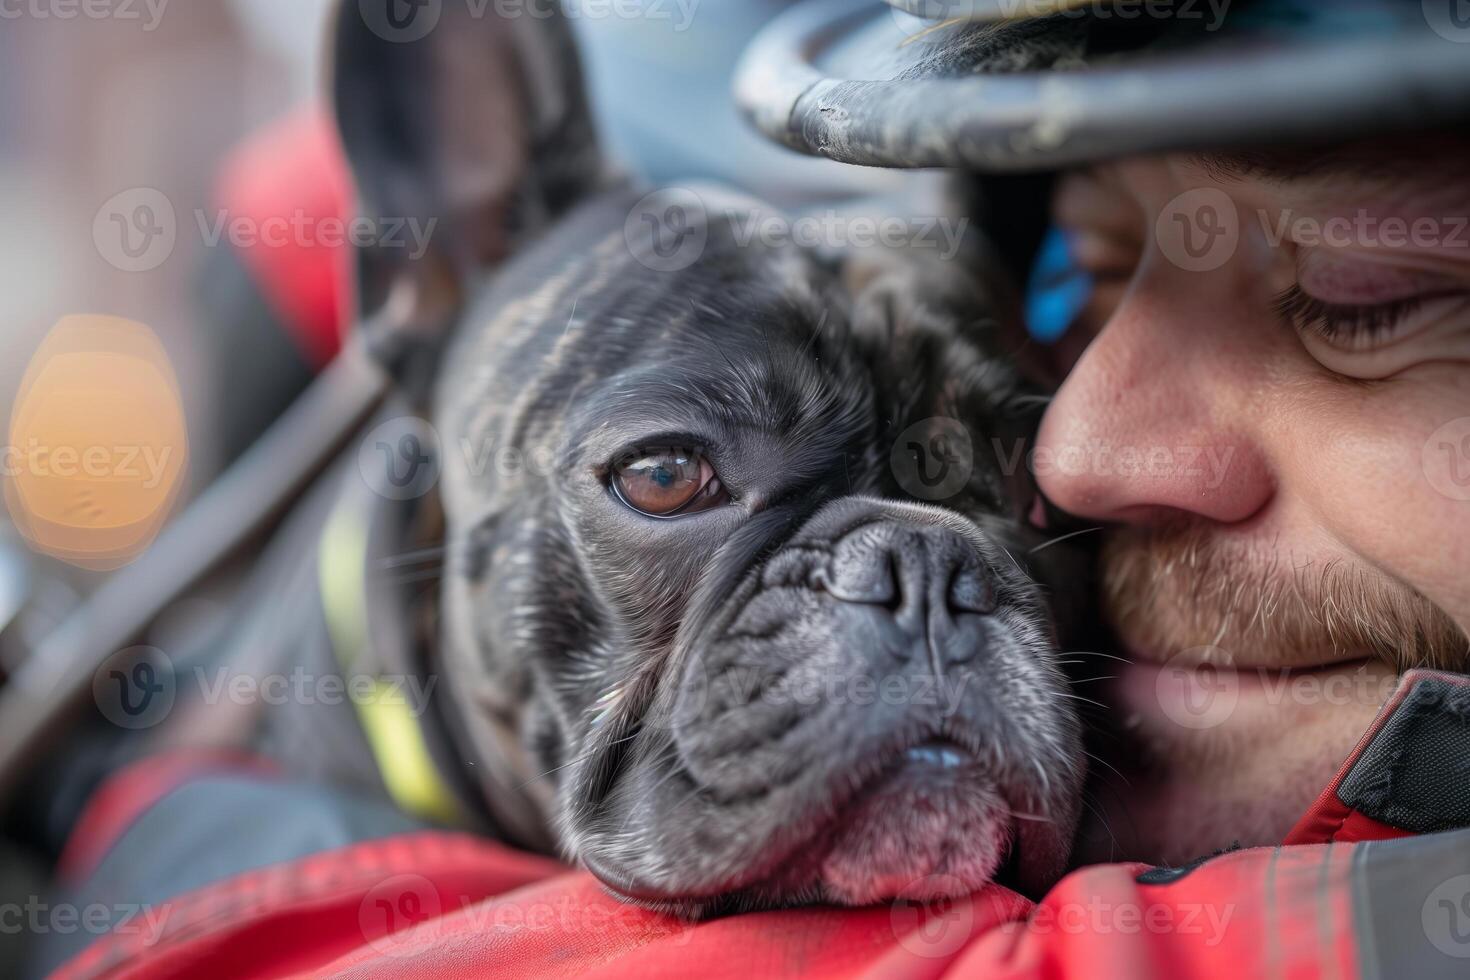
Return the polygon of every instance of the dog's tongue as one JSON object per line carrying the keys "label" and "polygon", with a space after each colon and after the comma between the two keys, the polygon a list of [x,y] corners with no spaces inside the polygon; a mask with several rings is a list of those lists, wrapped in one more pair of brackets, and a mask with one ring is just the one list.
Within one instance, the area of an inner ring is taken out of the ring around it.
{"label": "dog's tongue", "polygon": [[923,747],[909,752],[894,769],[866,788],[837,817],[832,830],[833,843],[820,868],[828,899],[844,904],[865,905],[898,897],[969,893],[988,883],[1007,857],[1014,836],[1011,812],[992,781],[970,760],[947,748]]}

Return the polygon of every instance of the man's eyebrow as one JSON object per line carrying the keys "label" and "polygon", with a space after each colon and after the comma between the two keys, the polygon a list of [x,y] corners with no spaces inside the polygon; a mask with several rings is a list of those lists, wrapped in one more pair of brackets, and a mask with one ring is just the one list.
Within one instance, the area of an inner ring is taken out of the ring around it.
{"label": "man's eyebrow", "polygon": [[1389,177],[1388,162],[1341,148],[1321,149],[1294,149],[1281,149],[1228,151],[1195,154],[1192,161],[1212,178],[1225,182],[1237,182],[1259,179],[1282,183],[1307,180],[1318,181],[1348,178],[1379,180]]}
{"label": "man's eyebrow", "polygon": [[1465,138],[1449,134],[1421,134],[1366,142],[1323,146],[1286,146],[1193,154],[1192,162],[1210,177],[1227,183],[1258,179],[1279,183],[1353,181],[1366,184],[1415,182],[1464,182]]}

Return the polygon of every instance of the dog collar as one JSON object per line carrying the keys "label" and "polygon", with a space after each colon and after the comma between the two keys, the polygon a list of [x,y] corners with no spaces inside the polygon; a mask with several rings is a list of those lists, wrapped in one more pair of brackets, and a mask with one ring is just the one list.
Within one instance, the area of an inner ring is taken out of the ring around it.
{"label": "dog collar", "polygon": [[[324,617],[332,652],[344,676],[357,676],[367,670],[385,673],[387,665],[371,653],[368,590],[370,503],[363,495],[349,491],[342,497],[326,521],[318,553],[318,580]],[[396,804],[406,812],[441,824],[461,823],[463,809],[439,771],[418,716],[390,681],[379,675],[367,697],[355,697],[351,700],[384,786]]]}

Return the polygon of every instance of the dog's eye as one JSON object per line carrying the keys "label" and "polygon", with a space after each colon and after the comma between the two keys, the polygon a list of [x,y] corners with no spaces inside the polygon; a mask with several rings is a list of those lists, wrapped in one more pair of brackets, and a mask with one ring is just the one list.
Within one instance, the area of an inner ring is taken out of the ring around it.
{"label": "dog's eye", "polygon": [[703,456],[697,452],[677,449],[644,451],[616,464],[613,469],[611,484],[617,496],[629,507],[648,516],[666,518],[695,512],[723,500],[723,490],[713,468]]}

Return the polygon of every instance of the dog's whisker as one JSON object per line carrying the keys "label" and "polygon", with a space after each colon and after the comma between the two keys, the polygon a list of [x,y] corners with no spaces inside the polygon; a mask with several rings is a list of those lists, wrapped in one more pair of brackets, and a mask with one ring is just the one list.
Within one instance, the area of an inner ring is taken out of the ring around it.
{"label": "dog's whisker", "polygon": [[1108,653],[1095,651],[1073,651],[1069,650],[1064,653],[1068,656],[1091,657],[1100,657],[1113,660],[1127,664],[1131,664],[1136,663],[1132,659]]}
{"label": "dog's whisker", "polygon": [[1051,782],[1045,766],[1044,767],[1038,759],[1031,759],[1031,765],[1036,772],[1042,787],[1043,796],[1050,796],[1051,792]]}
{"label": "dog's whisker", "polygon": [[1103,526],[1096,526],[1067,533],[1047,541],[1031,549],[1027,554],[1033,554],[1059,543],[1081,535],[1097,531],[1102,530]]}
{"label": "dog's whisker", "polygon": [[1012,553],[1003,545],[998,544],[998,546],[1011,562],[1018,572],[1024,575],[1026,574],[1017,561]]}
{"label": "dog's whisker", "polygon": [[598,746],[564,763],[533,776],[515,787],[517,789],[524,789],[539,780],[556,773],[589,760],[610,747],[636,738],[639,734],[636,732],[622,738],[611,741],[605,746]]}
{"label": "dog's whisker", "polygon": [[531,777],[516,786],[517,790],[525,789],[539,780],[578,764],[586,761],[596,755],[596,751],[591,751]]}
{"label": "dog's whisker", "polygon": [[1121,779],[1125,785],[1131,785],[1130,781],[1115,767],[1090,751],[1084,750],[1084,755],[1088,758],[1101,765],[1113,773]]}
{"label": "dog's whisker", "polygon": [[563,331],[563,338],[569,332],[574,322],[578,305],[580,301],[580,294],[574,297],[571,311],[568,317],[567,323]]}
{"label": "dog's whisker", "polygon": [[385,557],[374,563],[376,567],[386,569],[421,563],[430,560],[442,559],[449,549],[449,545],[438,545],[436,546]]}
{"label": "dog's whisker", "polygon": [[1110,823],[1104,815],[1100,808],[1084,794],[1080,799],[1081,803],[1096,819],[1108,837],[1112,847],[1112,855],[1116,855],[1121,849],[1116,836],[1111,827]]}
{"label": "dog's whisker", "polygon": [[1109,706],[1095,700],[1084,697],[1080,695],[1063,692],[1056,692],[1057,696],[1083,702],[1095,706],[1104,710],[1109,710]]}

